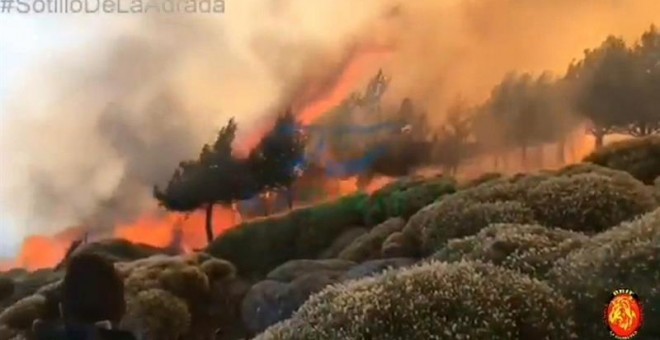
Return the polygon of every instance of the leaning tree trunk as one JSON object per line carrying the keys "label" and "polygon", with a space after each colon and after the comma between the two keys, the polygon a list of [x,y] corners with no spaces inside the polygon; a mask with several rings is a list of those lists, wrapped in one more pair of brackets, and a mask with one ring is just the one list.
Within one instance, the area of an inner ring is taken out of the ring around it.
{"label": "leaning tree trunk", "polygon": [[206,230],[207,241],[209,244],[213,241],[214,237],[213,228],[213,217],[214,203],[209,203],[206,208],[206,222],[205,226]]}

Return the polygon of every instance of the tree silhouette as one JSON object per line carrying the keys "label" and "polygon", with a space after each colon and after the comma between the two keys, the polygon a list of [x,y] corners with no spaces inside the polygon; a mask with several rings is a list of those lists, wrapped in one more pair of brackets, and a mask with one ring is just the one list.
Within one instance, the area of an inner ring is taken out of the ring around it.
{"label": "tree silhouette", "polygon": [[256,148],[251,151],[249,158],[249,165],[258,190],[267,192],[285,190],[288,206],[292,209],[293,201],[291,187],[295,179],[299,176],[304,155],[306,138],[293,113],[290,110],[279,116],[273,129],[262,138]]}
{"label": "tree silhouette", "polygon": [[649,30],[644,32],[640,40],[634,47],[632,53],[636,64],[635,68],[636,74],[635,80],[640,81],[635,90],[637,97],[635,102],[637,106],[630,108],[633,110],[630,114],[631,121],[628,127],[628,133],[633,136],[638,137],[643,137],[660,132],[660,34],[655,26],[651,26]]}
{"label": "tree silhouette", "polygon": [[473,112],[462,97],[457,97],[448,109],[446,118],[436,138],[435,145],[435,157],[439,163],[443,166],[448,174],[455,175],[461,162],[468,156],[468,139],[472,133]]}
{"label": "tree silhouette", "polygon": [[633,108],[637,107],[636,78],[635,64],[630,50],[621,38],[610,36],[598,48],[591,50],[586,50],[583,59],[570,65],[565,77],[572,85],[575,105],[578,112],[591,121],[590,133],[596,138],[596,147],[600,148],[606,135],[620,130],[630,124],[628,116]]}
{"label": "tree silhouette", "polygon": [[255,192],[247,163],[234,157],[232,145],[236,134],[237,126],[233,118],[219,131],[217,138],[213,144],[205,144],[197,160],[181,162],[164,190],[155,185],[153,194],[160,204],[170,211],[189,212],[202,208],[206,209],[206,235],[209,242],[213,241],[213,214],[214,206],[218,204],[229,207],[233,205],[236,201],[252,197]]}

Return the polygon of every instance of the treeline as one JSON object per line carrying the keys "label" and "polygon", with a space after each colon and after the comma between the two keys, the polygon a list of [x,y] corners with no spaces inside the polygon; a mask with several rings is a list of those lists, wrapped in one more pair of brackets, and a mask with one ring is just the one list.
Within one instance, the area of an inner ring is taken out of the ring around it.
{"label": "treeline", "polygon": [[[586,50],[582,59],[572,62],[563,76],[555,77],[547,73],[536,76],[529,74],[510,74],[494,87],[486,101],[474,106],[459,98],[442,115],[445,119],[439,127],[431,127],[428,112],[406,97],[397,108],[382,107],[381,99],[391,81],[380,72],[371,80],[364,91],[355,93],[321,119],[318,126],[301,126],[292,110],[280,115],[274,125],[247,158],[235,156],[232,145],[238,127],[232,118],[220,131],[215,142],[204,146],[198,159],[182,162],[165,188],[154,187],[154,196],[168,210],[186,212],[204,208],[207,215],[207,238],[213,240],[212,215],[214,205],[231,206],[265,193],[275,193],[286,196],[289,209],[293,203],[292,186],[296,183],[306,182],[305,178],[342,178],[357,177],[359,186],[367,185],[374,176],[400,177],[408,175],[417,168],[425,166],[443,167],[448,174],[454,174],[465,160],[480,154],[493,155],[497,167],[511,151],[519,150],[522,164],[527,164],[531,149],[543,150],[544,145],[557,144],[557,161],[565,162],[564,150],[570,134],[585,121],[589,122],[589,131],[595,138],[597,147],[602,146],[605,135],[614,133],[645,136],[660,132],[660,34],[654,25],[635,43],[629,46],[619,37],[610,36],[596,49]],[[268,205],[264,204],[264,214],[269,215]]]}
{"label": "treeline", "polygon": [[[529,149],[551,143],[558,143],[557,157],[560,163],[564,163],[564,148],[568,136],[581,122],[588,122],[588,132],[595,137],[596,148],[602,147],[605,136],[616,133],[639,137],[660,133],[660,34],[655,26],[651,26],[636,43],[628,46],[621,37],[609,36],[598,48],[586,50],[582,59],[571,62],[563,76],[555,77],[547,73],[536,76],[529,74],[509,74],[493,89],[488,99],[480,105],[469,106],[459,100],[449,111],[445,129],[455,130],[454,137],[460,149],[475,143],[479,152],[495,155],[500,155],[519,148],[522,163],[526,165]],[[462,158],[454,156],[457,161]]]}

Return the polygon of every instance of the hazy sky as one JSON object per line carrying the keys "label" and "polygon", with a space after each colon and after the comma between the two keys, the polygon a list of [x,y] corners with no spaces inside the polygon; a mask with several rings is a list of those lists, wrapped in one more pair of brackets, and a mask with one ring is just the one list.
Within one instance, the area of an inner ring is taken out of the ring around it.
{"label": "hazy sky", "polygon": [[[71,16],[65,17],[57,15],[34,15],[0,14],[0,124],[6,124],[7,120],[12,114],[7,108],[6,102],[15,94],[17,83],[27,75],[33,66],[44,63],[48,58],[84,44],[99,33],[98,24],[98,18],[75,18]],[[15,255],[21,242],[14,227],[21,221],[12,221],[4,209],[0,205],[0,257]],[[1,164],[6,164],[3,160]]]}

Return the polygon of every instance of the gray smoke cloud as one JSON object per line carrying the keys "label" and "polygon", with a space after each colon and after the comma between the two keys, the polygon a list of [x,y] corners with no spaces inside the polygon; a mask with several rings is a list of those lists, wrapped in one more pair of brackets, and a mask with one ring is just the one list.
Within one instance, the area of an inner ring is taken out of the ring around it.
{"label": "gray smoke cloud", "polygon": [[[101,233],[120,223],[128,222],[145,212],[156,208],[151,192],[152,185],[165,183],[179,162],[196,156],[202,144],[211,140],[217,131],[232,116],[239,122],[239,142],[295,98],[311,98],[330,84],[349,58],[358,34],[380,15],[381,1],[369,0],[356,5],[348,1],[321,0],[313,3],[293,1],[242,0],[229,3],[224,15],[169,15],[122,19],[109,25],[102,41],[90,44],[83,54],[66,55],[26,76],[24,88],[16,86],[11,102],[6,106],[12,119],[2,126],[0,149],[3,155],[3,179],[0,192],[2,208],[18,221],[21,235],[54,233],[71,226],[86,225]],[[316,84],[316,89],[304,87],[310,83]]]}
{"label": "gray smoke cloud", "polygon": [[586,48],[598,45],[609,33],[635,38],[652,22],[660,22],[660,3],[656,0],[418,0],[414,1],[348,0],[228,0],[224,16],[150,16],[115,20],[83,54],[66,55],[25,77],[24,86],[16,85],[8,111],[13,118],[1,126],[0,151],[3,156],[3,180],[0,184],[1,209],[19,221],[20,235],[52,233],[72,225],[85,224],[103,230],[155,207],[150,195],[151,185],[166,181],[179,161],[196,156],[200,146],[214,137],[214,132],[233,116],[239,122],[239,143],[273,114],[291,103],[302,107],[336,83],[343,67],[366,44],[393,46],[393,57],[381,66],[393,78],[387,99],[395,107],[403,97],[410,97],[426,109],[432,122],[441,122],[452,99],[461,93],[472,105],[485,100],[491,88],[510,71],[559,73]]}

